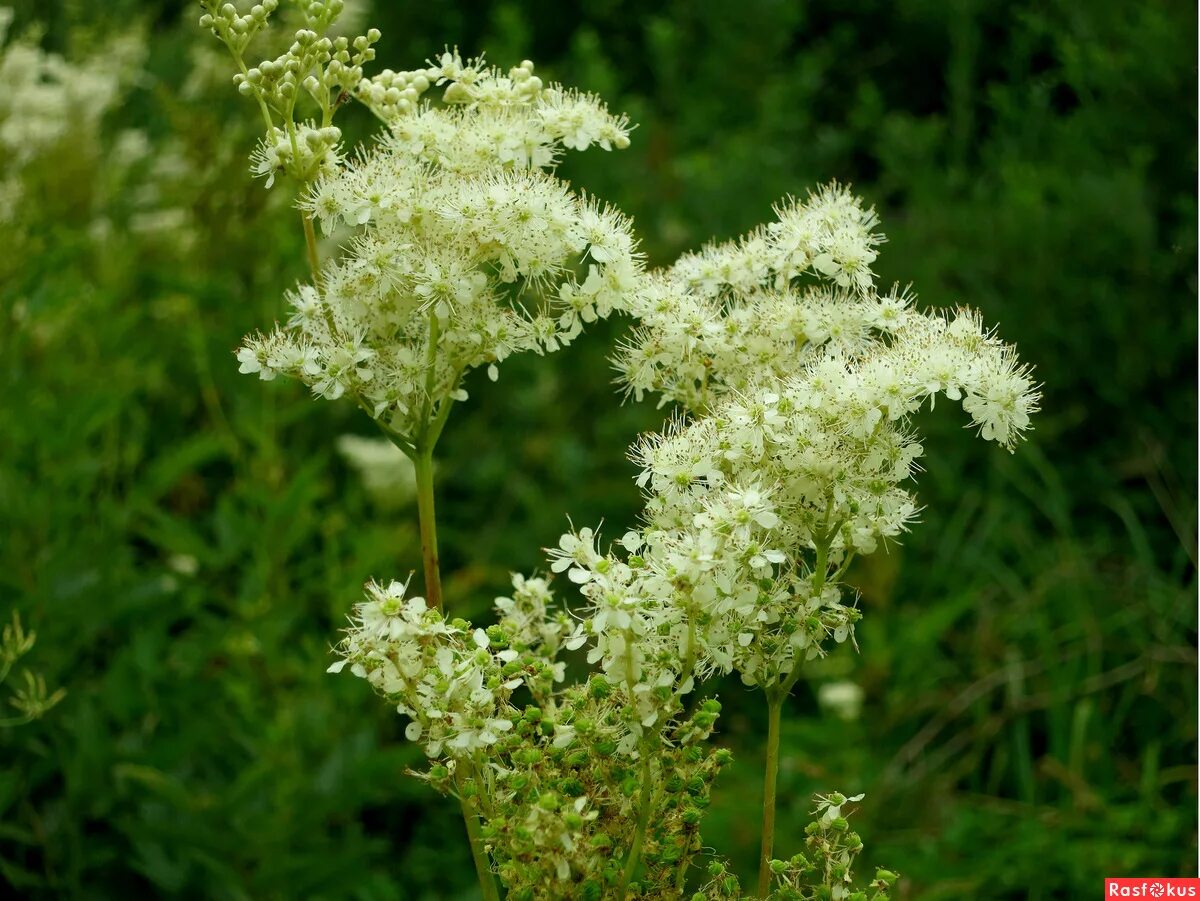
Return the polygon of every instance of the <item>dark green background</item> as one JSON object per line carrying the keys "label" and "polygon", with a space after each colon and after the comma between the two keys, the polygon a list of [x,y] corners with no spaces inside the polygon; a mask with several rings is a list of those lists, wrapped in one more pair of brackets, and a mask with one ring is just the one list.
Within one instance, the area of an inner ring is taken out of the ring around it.
{"label": "dark green background", "polygon": [[[897,550],[865,561],[852,578],[862,589],[861,656],[842,648],[796,690],[785,728],[779,851],[796,848],[814,790],[866,791],[856,822],[873,863],[902,872],[902,899],[1098,898],[1105,875],[1196,875],[1196,12],[1189,2],[798,2],[380,3],[379,67],[412,68],[447,42],[506,66],[531,56],[543,75],[596,91],[639,124],[630,151],[572,157],[563,174],[633,215],[653,263],[767,220],[773,200],[837,177],[878,206],[888,237],[878,264],[883,283],[911,283],[928,305],[975,304],[1036,366],[1046,394],[1034,437],[1013,457],[973,439],[948,405],[929,416],[923,521]],[[41,723],[0,733],[0,880],[28,898],[471,898],[471,871],[455,809],[402,772],[418,762],[397,718],[356,680],[324,675],[328,648],[366,578],[402,576],[418,563],[412,512],[376,510],[332,445],[332,435],[371,428],[352,408],[310,400],[301,387],[238,377],[231,352],[242,334],[272,321],[305,263],[297,218],[244,170],[258,117],[229,87],[183,98],[190,46],[209,39],[174,2],[18,2],[18,26],[45,23],[45,45],[77,55],[117,28],[143,28],[151,40],[146,72],[107,121],[108,132],[137,125],[159,146],[174,136],[190,163],[171,197],[196,223],[194,246],[127,232],[131,183],[105,187],[107,166],[91,147],[44,174],[0,269],[0,614],[15,606],[40,635],[28,662],[69,694]],[[615,320],[551,359],[512,360],[495,386],[477,375],[444,440],[440,500],[448,595],[481,614],[513,569],[532,570],[570,517],[619,536],[639,505],[624,447],[664,413],[618,402],[606,356],[627,324]],[[754,866],[764,713],[760,698],[730,681],[719,738],[738,760],[718,783],[705,840],[745,872]],[[820,711],[813,686],[832,677],[858,680],[867,696],[861,719],[847,725]],[[109,218],[118,236],[100,251],[87,234],[96,216]],[[198,559],[192,577],[170,570],[176,553]],[[359,109],[345,121],[351,133],[368,125]]]}

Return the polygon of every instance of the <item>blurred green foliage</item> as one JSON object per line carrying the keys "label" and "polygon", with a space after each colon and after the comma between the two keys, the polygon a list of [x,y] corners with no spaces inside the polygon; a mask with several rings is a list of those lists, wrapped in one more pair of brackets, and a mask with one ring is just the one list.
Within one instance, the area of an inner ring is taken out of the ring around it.
{"label": "blurred green foliage", "polygon": [[[946,411],[931,413],[924,521],[905,543],[856,570],[865,609],[860,656],[838,652],[798,687],[786,724],[778,848],[797,844],[814,790],[866,791],[857,819],[868,857],[904,874],[899,898],[1087,898],[1107,875],[1196,874],[1196,8],[1183,2],[827,2],[377,3],[380,63],[409,68],[448,42],[503,63],[533,57],[542,73],[598,92],[640,124],[629,152],[572,159],[568,175],[634,216],[653,262],[766,219],[772,201],[832,177],[849,181],[880,209],[890,241],[880,259],[883,281],[912,282],[929,305],[976,304],[1038,367],[1046,398],[1033,440],[1013,457],[972,446]],[[282,291],[304,274],[302,235],[283,197],[250,182],[243,162],[255,135],[255,114],[221,78],[197,76],[195,16],[164,0],[17,2],[16,30],[44,28],[43,45],[73,57],[118,29],[148,36],[146,65],[107,120],[104,147],[81,147],[36,173],[18,225],[7,228],[0,280],[0,619],[13,607],[40,636],[26,662],[69,694],[43,721],[0,733],[0,880],[20,897],[471,898],[471,871],[455,810],[403,773],[416,760],[395,716],[357,683],[323,674],[329,644],[366,578],[403,576],[418,560],[411,511],[373,508],[354,472],[334,452],[332,436],[370,429],[355,411],[237,375],[231,352],[241,335],[274,320]],[[496,386],[478,378],[444,439],[440,500],[448,590],[482,612],[511,569],[533,570],[570,517],[619,535],[639,505],[624,447],[664,412],[618,404],[605,355],[626,324],[614,321],[555,358],[512,361]],[[718,785],[705,837],[746,873],[753,869],[764,716],[756,696],[728,683],[721,739],[739,759]],[[860,718],[846,722],[817,706],[816,686],[844,678],[866,691]],[[141,162],[120,160],[116,135],[139,128],[155,152]],[[139,220],[147,203],[178,211],[172,229]],[[169,148],[175,175],[153,169]]]}

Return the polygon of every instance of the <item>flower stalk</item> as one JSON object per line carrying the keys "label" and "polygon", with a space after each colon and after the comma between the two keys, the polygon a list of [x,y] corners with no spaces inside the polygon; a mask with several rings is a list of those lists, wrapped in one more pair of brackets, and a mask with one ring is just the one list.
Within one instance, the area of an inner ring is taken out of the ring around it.
{"label": "flower stalk", "polygon": [[622,901],[626,898],[629,886],[640,864],[646,831],[648,826],[654,787],[651,771],[650,756],[643,747],[640,775],[641,782],[638,805],[638,814],[632,843],[624,866],[618,891],[618,898]]}
{"label": "flower stalk", "polygon": [[481,832],[477,798],[473,796],[469,798],[465,789],[467,785],[466,780],[459,778],[459,798],[470,847],[481,890],[483,901],[500,901],[500,895]]}
{"label": "flower stalk", "polygon": [[431,446],[423,442],[417,445],[412,456],[416,481],[419,524],[425,586],[425,598],[429,606],[440,609],[443,605],[443,598],[439,562],[434,490],[434,473]]}
{"label": "flower stalk", "polygon": [[779,762],[781,714],[785,695],[777,688],[767,693],[768,715],[768,733],[766,742],[766,765],[764,779],[760,858],[758,876],[758,896],[765,898],[769,893],[772,873],[770,866],[774,851],[776,808],[776,793]]}

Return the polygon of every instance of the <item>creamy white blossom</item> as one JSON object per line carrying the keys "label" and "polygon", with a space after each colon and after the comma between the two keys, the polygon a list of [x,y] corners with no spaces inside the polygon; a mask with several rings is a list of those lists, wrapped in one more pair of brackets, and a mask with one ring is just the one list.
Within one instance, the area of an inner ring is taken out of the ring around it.
{"label": "creamy white blossom", "polygon": [[498,741],[500,735],[512,729],[512,719],[505,715],[507,698],[523,682],[520,677],[500,678],[505,660],[489,649],[485,633],[482,641],[461,622],[447,623],[439,610],[428,608],[423,597],[405,597],[406,585],[394,581],[385,586],[374,583],[367,585],[367,600],[358,605],[340,652],[342,657],[328,669],[339,673],[348,663],[353,673],[368,680],[375,689],[397,705],[397,711],[411,718],[405,736],[421,743],[429,757],[465,758]]}
{"label": "creamy white blossom", "polygon": [[[617,359],[622,378],[633,395],[655,391],[688,410],[662,434],[644,439],[633,451],[646,499],[644,525],[621,541],[625,551],[598,552],[590,529],[567,535],[550,554],[554,571],[566,570],[590,604],[591,656],[612,679],[684,689],[713,671],[738,671],[747,682],[769,686],[795,678],[798,664],[850,639],[859,616],[853,592],[840,581],[850,560],[902,535],[920,512],[911,482],[924,452],[913,417],[939,395],[960,403],[981,437],[1011,450],[1027,429],[1040,397],[1030,372],[972,311],[922,312],[909,293],[876,294],[868,268],[882,239],[873,213],[836,184],[801,202],[778,206],[777,221],[735,242],[706,249],[653,276],[653,287],[636,298],[642,325]],[[647,720],[670,705],[660,692],[636,695]]]}
{"label": "creamy white blossom", "polygon": [[[484,365],[495,379],[498,365],[514,352],[551,352],[569,344],[587,325],[627,305],[642,288],[642,262],[628,220],[610,207],[581,194],[547,170],[561,148],[586,146],[578,132],[565,131],[562,122],[582,115],[601,146],[626,146],[624,127],[593,98],[577,97],[556,86],[542,87],[523,63],[518,78],[466,64],[454,53],[419,76],[390,74],[358,91],[370,104],[378,93],[390,134],[343,166],[334,164],[312,182],[300,205],[328,233],[351,228],[342,256],[324,267],[316,284],[300,286],[287,297],[293,311],[289,321],[272,333],[248,338],[238,355],[244,370],[267,378],[281,372],[306,382],[319,397],[353,397],[389,431],[410,438],[442,420],[452,402],[465,396],[460,386],[465,372]],[[442,82],[449,107],[419,103],[403,109],[387,100],[398,78],[419,94]],[[264,173],[290,144],[284,135],[262,152]],[[525,149],[520,153],[505,151],[509,137]],[[574,96],[568,117],[562,97]]]}

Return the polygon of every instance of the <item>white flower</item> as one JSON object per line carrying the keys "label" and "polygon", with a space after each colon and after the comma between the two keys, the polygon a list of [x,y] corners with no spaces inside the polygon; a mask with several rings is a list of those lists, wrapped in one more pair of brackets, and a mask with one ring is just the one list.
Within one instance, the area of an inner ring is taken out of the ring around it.
{"label": "white flower", "polygon": [[[563,348],[587,325],[627,305],[642,287],[642,262],[628,221],[615,211],[577,193],[547,170],[563,148],[626,146],[627,122],[611,115],[597,98],[542,84],[524,63],[507,74],[447,50],[425,69],[383,73],[356,86],[359,96],[389,123],[390,136],[347,163],[341,156],[338,133],[310,125],[299,127],[299,159],[292,135],[278,129],[260,146],[255,165],[263,176],[285,170],[312,180],[299,205],[329,233],[340,224],[356,229],[342,256],[327,263],[317,286],[303,286],[288,297],[294,310],[279,342],[308,349],[304,365],[283,365],[276,370],[306,382],[321,398],[353,397],[392,430],[411,440],[465,394],[460,385],[466,371],[484,365],[493,381],[507,356],[524,351],[547,353]],[[421,105],[419,97],[439,83],[448,106]]]}

